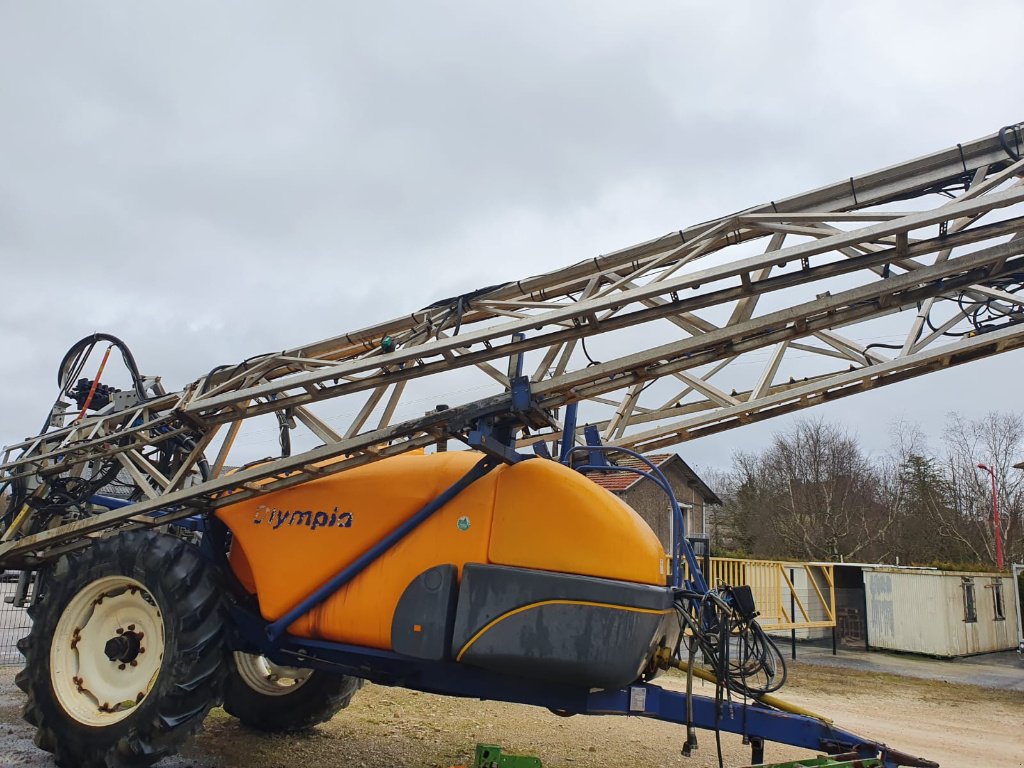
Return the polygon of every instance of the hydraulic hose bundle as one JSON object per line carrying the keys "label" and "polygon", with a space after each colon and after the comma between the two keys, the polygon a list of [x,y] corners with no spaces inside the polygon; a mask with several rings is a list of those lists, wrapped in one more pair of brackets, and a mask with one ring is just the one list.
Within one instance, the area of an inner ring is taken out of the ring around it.
{"label": "hydraulic hose bundle", "polygon": [[[66,471],[50,474],[44,483],[32,489],[24,474],[6,478],[0,486],[4,498],[0,506],[0,536],[15,526],[20,536],[47,528],[55,518],[65,522],[94,514],[97,503],[102,507],[107,496],[122,500],[136,500],[145,493],[140,479],[129,474],[114,455],[89,460],[79,466],[69,466]],[[131,350],[121,339],[107,333],[95,333],[76,342],[63,356],[57,371],[58,394],[53,407],[38,434],[42,435],[54,427],[60,427],[68,418],[73,423],[83,420],[88,413],[128,407],[150,399],[146,380],[141,374]],[[154,429],[152,445],[142,452],[143,458],[165,477],[171,477],[196,447],[195,435],[177,434],[160,441],[159,436],[167,427]],[[132,383],[126,392],[101,381],[111,352],[117,349]],[[92,353],[103,349],[102,360],[90,379],[86,368]],[[196,465],[201,480],[209,479],[209,464],[201,456]],[[73,402],[75,410],[66,414]],[[111,435],[112,443],[117,441],[116,435]]]}
{"label": "hydraulic hose bundle", "polygon": [[734,587],[724,586],[701,594],[683,591],[674,605],[683,630],[674,656],[679,660],[682,642],[689,642],[694,651],[699,650],[721,686],[730,692],[756,699],[780,689],[785,683],[787,671],[783,656],[773,641],[764,631],[756,620],[757,615],[749,587]]}
{"label": "hydraulic hose bundle", "polygon": [[[127,345],[120,339],[107,333],[95,333],[76,342],[66,353],[58,367],[57,381],[61,396],[77,400],[81,399],[79,383],[86,362],[99,342],[107,342],[111,348],[118,348],[125,366],[131,376],[133,387],[140,400],[147,399],[144,390],[144,382],[133,355]],[[88,381],[90,386],[99,381],[97,376],[97,382]]]}
{"label": "hydraulic hose bundle", "polygon": [[[792,707],[769,696],[785,684],[787,673],[785,661],[780,651],[756,620],[757,613],[750,588],[746,586],[723,586],[702,593],[681,589],[677,594],[675,608],[680,624],[680,635],[673,653],[669,656],[667,650],[661,660],[662,665],[676,667],[687,674],[687,738],[682,751],[687,757],[698,747],[692,712],[692,683],[694,676],[716,685],[716,717],[720,717],[724,702],[734,694],[793,712]],[[700,669],[695,663],[698,649],[708,670]],[[719,764],[722,764],[720,732],[716,729]],[[686,661],[682,656],[684,643],[687,651]]]}

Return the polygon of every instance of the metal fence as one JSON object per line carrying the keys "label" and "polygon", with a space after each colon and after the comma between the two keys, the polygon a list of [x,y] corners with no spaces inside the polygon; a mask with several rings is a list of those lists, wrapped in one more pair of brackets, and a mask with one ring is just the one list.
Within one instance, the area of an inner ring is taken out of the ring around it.
{"label": "metal fence", "polygon": [[12,603],[17,584],[18,572],[0,572],[0,666],[21,665],[22,657],[16,646],[17,641],[28,633],[30,626],[30,620],[24,608],[15,607]]}
{"label": "metal fence", "polygon": [[708,581],[711,586],[721,583],[732,585],[747,585],[751,587],[759,613],[758,621],[767,631],[825,629],[836,626],[836,595],[833,565],[765,560],[747,560],[724,558],[711,558]]}
{"label": "metal fence", "polygon": [[1024,610],[1024,589],[1022,589],[1022,578],[1024,578],[1024,564],[1014,564],[1010,566],[1013,579],[1013,586],[1015,609],[1018,632],[1018,650],[1024,653],[1024,616],[1021,615]]}

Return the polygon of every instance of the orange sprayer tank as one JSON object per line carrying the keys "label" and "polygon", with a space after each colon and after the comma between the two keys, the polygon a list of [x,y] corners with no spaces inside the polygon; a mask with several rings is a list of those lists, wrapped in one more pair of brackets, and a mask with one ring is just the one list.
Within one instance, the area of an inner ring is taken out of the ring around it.
{"label": "orange sprayer tank", "polygon": [[[476,481],[335,594],[289,627],[292,634],[387,650],[392,648],[392,621],[402,593],[421,574],[437,565],[454,564],[460,579],[467,564],[503,566],[657,586],[666,585],[665,554],[656,536],[634,510],[582,475],[553,461],[537,459],[500,466]],[[481,455],[473,452],[447,452],[428,455],[403,455],[219,509],[217,515],[233,532],[231,563],[238,578],[256,594],[265,620],[276,620],[469,471]]]}

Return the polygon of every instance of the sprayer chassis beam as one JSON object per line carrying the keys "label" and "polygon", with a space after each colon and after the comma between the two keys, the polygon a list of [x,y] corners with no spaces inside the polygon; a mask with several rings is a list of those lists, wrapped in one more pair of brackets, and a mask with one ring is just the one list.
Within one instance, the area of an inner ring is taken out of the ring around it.
{"label": "sprayer chassis beam", "polygon": [[[455,662],[418,660],[391,652],[285,635],[280,646],[268,641],[263,620],[241,611],[234,616],[246,651],[262,653],[277,664],[290,665],[300,657],[304,666],[360,676],[377,683],[444,695],[540,706],[563,713],[602,716],[612,715],[645,717],[681,725],[686,725],[687,694],[650,683],[638,683],[615,690],[589,690],[563,684],[510,676]],[[780,711],[756,703],[724,700],[720,705],[712,697],[692,696],[693,723],[696,728],[734,733],[829,754],[856,752],[865,758],[880,757],[888,768],[899,765],[935,767],[935,763],[895,751],[880,743],[843,730],[829,722],[806,715]],[[686,737],[680,730],[680,742]]]}

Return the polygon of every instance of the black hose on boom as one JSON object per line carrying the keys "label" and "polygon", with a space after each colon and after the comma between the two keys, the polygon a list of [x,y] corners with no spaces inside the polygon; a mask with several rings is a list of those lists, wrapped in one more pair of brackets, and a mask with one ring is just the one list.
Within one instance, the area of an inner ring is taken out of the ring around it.
{"label": "black hose on boom", "polygon": [[[1024,124],[1020,123],[1018,124],[1005,126],[999,130],[998,136],[1000,144],[1003,149],[1015,162],[1020,161],[1021,157],[1022,145],[1024,145],[1024,136],[1021,135],[1024,130]],[[1011,135],[1013,139],[1013,144],[1011,147],[1009,139]]]}
{"label": "black hose on boom", "polygon": [[127,345],[119,338],[107,333],[95,333],[80,340],[71,346],[58,366],[57,383],[63,396],[75,398],[71,388],[76,383],[86,361],[97,343],[107,342],[118,349],[131,376],[134,388],[141,401],[147,399],[143,387],[143,380],[133,355]]}

